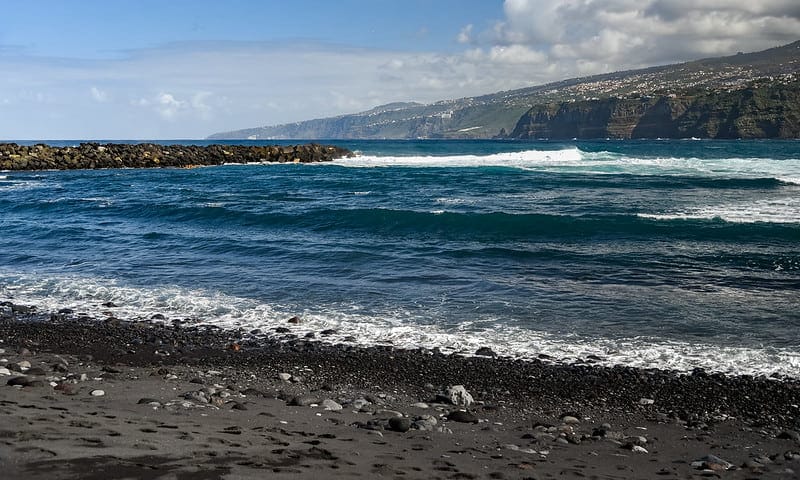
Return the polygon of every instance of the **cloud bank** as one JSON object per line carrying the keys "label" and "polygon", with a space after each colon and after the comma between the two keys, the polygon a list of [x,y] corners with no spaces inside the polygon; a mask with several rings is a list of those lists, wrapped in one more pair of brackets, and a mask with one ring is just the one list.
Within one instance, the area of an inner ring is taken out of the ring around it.
{"label": "cloud bank", "polygon": [[795,0],[704,0],[506,0],[503,18],[480,26],[464,25],[454,39],[463,49],[455,53],[421,53],[310,43],[195,42],[127,52],[105,61],[26,56],[24,49],[0,46],[0,139],[78,138],[201,138],[213,132],[303,120],[364,110],[383,103],[412,100],[426,102],[523,87],[577,76],[763,49],[797,40],[800,36],[800,4]]}

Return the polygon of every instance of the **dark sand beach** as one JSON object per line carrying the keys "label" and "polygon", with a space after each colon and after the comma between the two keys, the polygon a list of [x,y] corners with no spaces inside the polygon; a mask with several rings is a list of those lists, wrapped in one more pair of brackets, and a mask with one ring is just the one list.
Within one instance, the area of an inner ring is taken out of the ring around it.
{"label": "dark sand beach", "polygon": [[114,318],[111,305],[108,318],[89,318],[72,311],[40,312],[6,301],[0,324],[0,470],[7,479],[186,479],[295,478],[492,478],[497,479],[596,478],[600,479],[663,478],[797,478],[800,473],[800,383],[792,379],[732,377],[698,371],[689,374],[592,365],[593,358],[572,366],[497,358],[489,350],[478,356],[446,355],[433,351],[323,344],[324,331],[311,338],[291,339],[291,330],[301,318],[288,321],[282,333],[263,336],[196,326],[178,321],[130,322]]}

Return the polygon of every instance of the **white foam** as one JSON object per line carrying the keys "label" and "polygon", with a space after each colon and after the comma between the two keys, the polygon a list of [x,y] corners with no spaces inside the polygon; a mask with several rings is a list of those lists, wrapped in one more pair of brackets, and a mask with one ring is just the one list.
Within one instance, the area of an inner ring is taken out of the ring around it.
{"label": "white foam", "polygon": [[485,155],[422,156],[381,156],[361,155],[351,158],[338,159],[332,162],[325,162],[319,165],[335,165],[360,168],[391,167],[480,167],[495,166],[520,168],[544,163],[561,164],[572,164],[581,160],[582,152],[576,148],[558,150],[534,150],[518,152],[510,152]]}
{"label": "white foam", "polygon": [[334,165],[355,168],[401,167],[413,168],[484,167],[503,167],[537,171],[569,173],[655,175],[680,176],[694,176],[718,178],[774,178],[786,183],[800,184],[800,159],[725,158],[713,159],[666,157],[633,157],[611,152],[585,152],[577,148],[558,150],[532,150],[517,152],[508,152],[484,155],[418,156],[384,156],[364,155],[316,164],[321,166]]}
{"label": "white foam", "polygon": [[718,219],[734,223],[785,223],[789,224],[800,223],[800,197],[785,197],[776,199],[765,199],[742,203],[703,206],[683,211],[659,213],[638,213],[639,217],[659,220],[707,220]]}
{"label": "white foam", "polygon": [[15,180],[10,180],[3,183],[0,187],[0,191],[17,191],[32,190],[42,188],[46,186],[45,182],[36,180],[19,181]]}
{"label": "white foam", "polygon": [[[800,379],[800,351],[787,348],[753,348],[672,341],[635,336],[621,339],[591,338],[584,335],[555,334],[509,326],[500,326],[492,319],[460,324],[456,329],[446,329],[415,318],[409,312],[399,311],[378,316],[363,314],[359,305],[338,305],[300,311],[289,306],[271,305],[254,300],[213,292],[172,287],[138,288],[119,285],[113,280],[72,277],[50,277],[45,279],[28,275],[5,274],[0,271],[0,298],[11,298],[18,303],[37,305],[43,311],[53,311],[67,306],[79,312],[98,315],[109,309],[118,317],[129,319],[148,319],[158,313],[170,318],[192,319],[201,324],[211,324],[226,328],[261,329],[265,331],[278,326],[286,326],[286,319],[297,314],[303,318],[303,324],[291,328],[299,335],[329,329],[338,332],[325,340],[338,343],[351,336],[361,345],[390,344],[400,348],[437,347],[446,353],[473,354],[479,347],[490,346],[497,354],[532,360],[542,353],[563,362],[569,362],[595,355],[602,359],[596,363],[647,368],[661,368],[687,372],[698,367],[714,372],[733,374],[769,375],[776,374]],[[116,308],[101,307],[104,302],[112,302],[121,306]]]}

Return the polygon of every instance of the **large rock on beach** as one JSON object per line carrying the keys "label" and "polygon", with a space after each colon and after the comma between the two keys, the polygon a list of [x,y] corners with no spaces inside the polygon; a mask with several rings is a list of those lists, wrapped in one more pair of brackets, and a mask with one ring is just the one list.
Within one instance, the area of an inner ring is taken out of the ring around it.
{"label": "large rock on beach", "polygon": [[457,406],[468,407],[474,402],[474,398],[472,396],[463,385],[455,385],[448,387],[444,394],[444,396],[447,400],[450,403]]}
{"label": "large rock on beach", "polygon": [[64,147],[55,147],[43,144],[28,146],[11,143],[0,143],[0,170],[50,170],[120,168],[189,167],[219,165],[230,163],[306,163],[330,161],[335,159],[354,156],[351,151],[337,146],[314,144],[275,146],[212,145],[206,146],[185,145],[131,144],[114,144],[82,143],[78,146]]}

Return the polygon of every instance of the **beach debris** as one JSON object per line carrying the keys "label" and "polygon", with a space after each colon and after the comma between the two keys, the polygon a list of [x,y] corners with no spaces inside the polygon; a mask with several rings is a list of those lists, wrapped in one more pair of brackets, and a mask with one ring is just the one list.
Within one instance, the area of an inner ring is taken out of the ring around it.
{"label": "beach debris", "polygon": [[95,389],[90,392],[90,395],[96,397],[103,396],[105,395],[105,391],[100,389]]}

